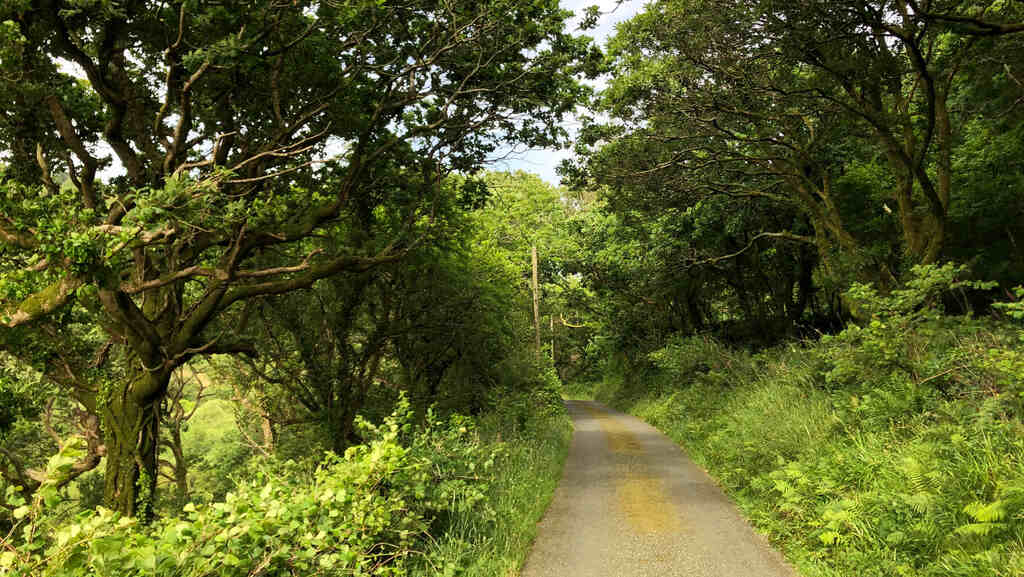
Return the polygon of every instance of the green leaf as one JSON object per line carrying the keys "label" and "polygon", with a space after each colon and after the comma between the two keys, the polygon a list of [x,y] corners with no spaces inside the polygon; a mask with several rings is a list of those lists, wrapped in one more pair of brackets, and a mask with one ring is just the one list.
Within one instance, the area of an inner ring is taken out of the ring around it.
{"label": "green leaf", "polygon": [[55,486],[48,484],[44,484],[39,490],[39,494],[42,496],[44,504],[48,507],[53,507],[60,503],[61,500],[59,492]]}
{"label": "green leaf", "polygon": [[819,535],[819,539],[823,544],[827,546],[834,545],[841,539],[841,535],[839,533],[832,531],[826,531]]}
{"label": "green leaf", "polygon": [[17,560],[17,556],[14,552],[6,551],[0,554],[0,567],[13,567]]}

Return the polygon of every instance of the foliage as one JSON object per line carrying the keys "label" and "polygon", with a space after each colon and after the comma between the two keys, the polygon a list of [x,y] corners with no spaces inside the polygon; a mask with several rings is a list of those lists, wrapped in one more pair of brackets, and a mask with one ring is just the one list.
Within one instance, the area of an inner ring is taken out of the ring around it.
{"label": "foliage", "polygon": [[[242,332],[255,301],[309,288],[327,277],[353,279],[377,267],[396,263],[417,249],[445,251],[434,235],[448,216],[480,205],[479,188],[447,189],[448,175],[476,171],[503,144],[554,145],[567,136],[559,122],[589,91],[578,81],[596,55],[588,38],[566,31],[567,13],[554,0],[466,2],[299,2],[6,2],[0,8],[1,98],[14,104],[0,120],[0,145],[6,152],[0,177],[0,346],[26,363],[39,362],[50,379],[101,422],[102,441],[89,456],[105,455],[105,502],[121,513],[152,517],[161,439],[158,425],[172,374],[195,357],[256,352]],[[40,360],[22,337],[27,333],[56,353]]]}
{"label": "foliage", "polygon": [[[332,456],[313,468],[291,462],[268,465],[255,479],[239,484],[223,501],[204,505],[186,504],[183,517],[163,519],[146,528],[137,521],[103,508],[63,517],[50,511],[58,505],[56,495],[38,499],[31,507],[16,510],[17,532],[24,536],[17,550],[3,554],[0,573],[6,575],[198,575],[336,575],[341,574],[404,575],[413,557],[421,557],[433,523],[446,514],[481,514],[499,447],[481,444],[469,419],[454,417],[446,422],[430,420],[422,431],[413,429],[409,404],[402,401],[394,413],[379,426],[360,423],[370,443],[349,448],[343,456]],[[441,563],[441,559],[430,555],[416,562]],[[438,565],[432,568],[439,573],[452,570]]]}
{"label": "foliage", "polygon": [[[608,84],[597,96],[576,140],[577,157],[562,168],[571,186],[597,196],[596,208],[576,232],[583,249],[579,265],[585,286],[600,296],[592,316],[606,355],[623,354],[639,368],[674,335],[711,334],[732,345],[763,349],[787,338],[838,332],[855,312],[843,294],[856,283],[871,283],[884,295],[914,277],[914,266],[952,260],[1007,289],[1022,282],[1021,141],[1022,13],[1018,2],[786,1],[782,2],[657,0],[618,26],[607,47]],[[997,294],[965,286],[947,309],[984,311]]]}
{"label": "foliage", "polygon": [[[504,450],[494,469],[494,480],[487,493],[487,503],[495,514],[491,517],[461,513],[451,516],[448,525],[432,544],[438,555],[463,568],[463,574],[469,577],[486,577],[516,574],[531,546],[537,530],[537,524],[544,513],[557,485],[572,435],[572,426],[554,388],[540,388],[532,392],[518,392],[508,391],[500,396],[495,410],[487,413],[479,419],[480,437],[503,444]],[[425,569],[423,574],[436,574]]]}
{"label": "foliage", "polygon": [[[246,478],[253,453],[244,443],[234,414],[239,410],[234,403],[226,399],[217,398],[207,400],[200,405],[182,433],[183,446],[190,473],[188,498],[196,504],[224,499],[227,492],[231,491],[240,478]],[[174,510],[166,512],[172,516],[178,512]]]}
{"label": "foliage", "polygon": [[1010,317],[1017,320],[1024,320],[1024,287],[1019,286],[1014,288],[1013,293],[1013,301],[997,303],[993,305],[998,309],[1003,311]]}

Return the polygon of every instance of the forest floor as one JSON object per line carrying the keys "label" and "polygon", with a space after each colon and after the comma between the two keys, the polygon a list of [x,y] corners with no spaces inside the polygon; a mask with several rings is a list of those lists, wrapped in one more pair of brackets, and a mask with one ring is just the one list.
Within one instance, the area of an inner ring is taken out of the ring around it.
{"label": "forest floor", "polygon": [[522,577],[586,576],[590,577],[693,576],[795,577],[795,573],[783,560],[750,526],[708,475],[692,462],[672,440],[637,418],[611,410],[593,401],[566,400],[576,430],[560,484],[539,529],[534,547],[521,573]]}

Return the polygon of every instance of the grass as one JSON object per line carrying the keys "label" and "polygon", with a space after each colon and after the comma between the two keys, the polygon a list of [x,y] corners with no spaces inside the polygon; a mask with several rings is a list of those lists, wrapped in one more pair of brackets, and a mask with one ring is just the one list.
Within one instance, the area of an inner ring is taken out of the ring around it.
{"label": "grass", "polygon": [[562,384],[561,389],[561,396],[563,400],[592,400],[594,397],[593,387],[588,383],[580,381],[570,381]]}
{"label": "grass", "polygon": [[510,427],[508,421],[498,415],[486,415],[480,422],[481,436],[491,442],[502,442],[507,451],[497,465],[487,499],[493,514],[485,518],[475,515],[456,516],[446,531],[435,543],[436,552],[465,570],[459,574],[468,577],[512,577],[517,576],[536,535],[537,525],[548,505],[560,478],[572,433],[571,423],[564,411],[530,417],[522,426]]}

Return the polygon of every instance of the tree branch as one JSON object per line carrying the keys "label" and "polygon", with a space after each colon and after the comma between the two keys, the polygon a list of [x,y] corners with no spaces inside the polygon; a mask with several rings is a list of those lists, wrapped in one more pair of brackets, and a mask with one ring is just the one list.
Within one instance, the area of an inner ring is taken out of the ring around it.
{"label": "tree branch", "polygon": [[19,248],[31,250],[37,248],[38,243],[32,234],[21,231],[16,228],[13,221],[8,217],[5,216],[6,224],[0,220],[0,241],[6,244],[14,246]]}
{"label": "tree branch", "polygon": [[779,238],[796,242],[802,242],[812,245],[816,245],[814,238],[784,231],[782,232],[763,232],[754,236],[746,246],[736,252],[716,257],[709,258],[692,262],[688,264],[685,268],[691,268],[711,264],[715,264],[721,261],[731,259],[740,256],[755,245],[757,241],[763,238]]}
{"label": "tree branch", "polygon": [[373,257],[339,256],[325,263],[310,266],[306,273],[292,278],[255,284],[237,286],[228,292],[219,308],[224,309],[237,301],[253,297],[280,294],[303,288],[307,288],[318,280],[343,271],[358,272],[364,272],[381,265],[399,261],[405,254],[405,249],[391,253],[383,253]]}
{"label": "tree branch", "polygon": [[44,317],[68,303],[74,295],[76,290],[84,284],[83,280],[76,276],[67,276],[26,298],[17,305],[9,307],[0,312],[0,325],[12,328]]}
{"label": "tree branch", "polygon": [[913,8],[915,15],[921,19],[939,23],[956,32],[967,35],[978,36],[997,36],[1024,32],[1024,22],[1012,23],[1004,23],[994,22],[973,17],[951,14],[941,14],[922,9],[916,0],[907,0]]}
{"label": "tree branch", "polygon": [[198,265],[194,265],[165,276],[140,283],[121,283],[120,290],[128,294],[134,294],[163,287],[181,280],[200,276],[207,277],[214,277],[215,273],[214,269]]}
{"label": "tree branch", "polygon": [[[51,94],[46,99],[52,118],[63,141],[70,148],[83,164],[83,173],[79,176],[75,176],[76,183],[82,196],[83,204],[88,208],[93,209],[97,208],[98,203],[94,188],[95,175],[99,162],[88,152],[74,127],[66,115],[62,105],[56,95]],[[69,170],[74,173],[73,166],[69,164]]]}

